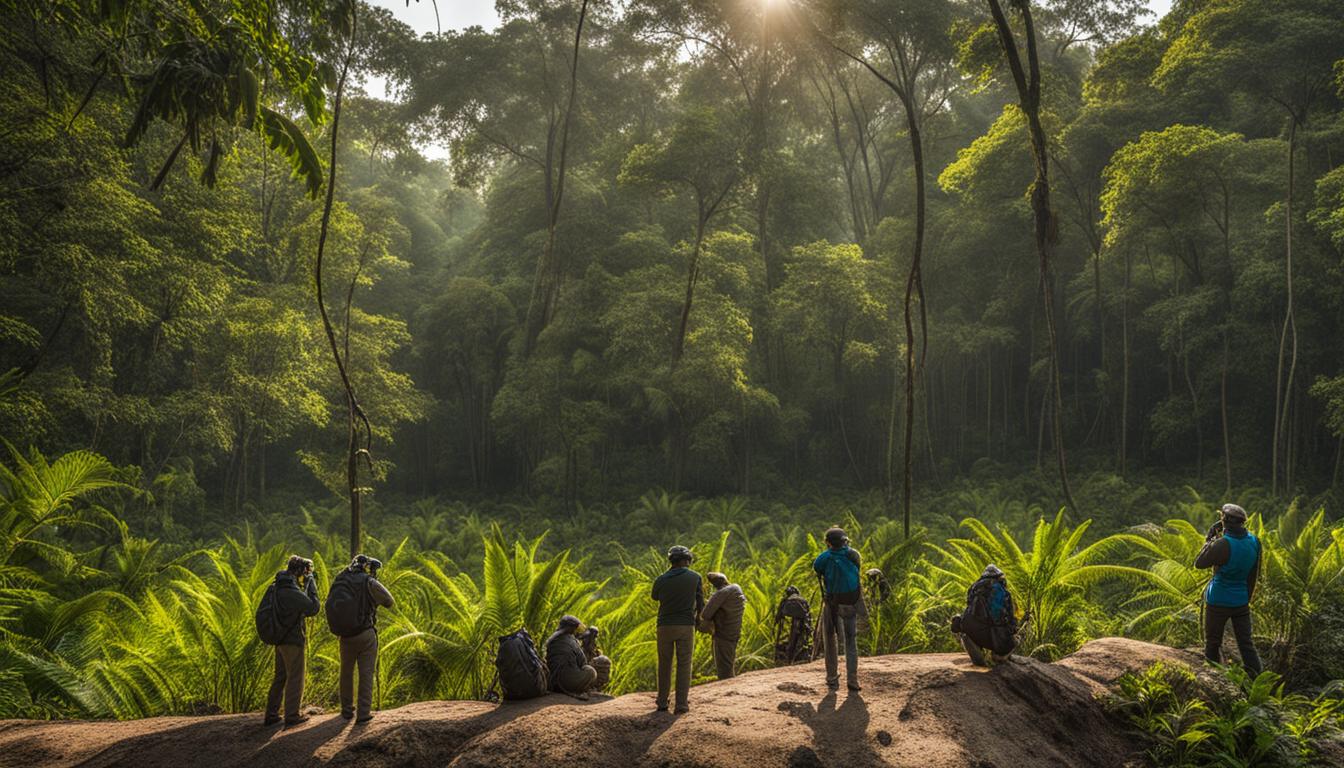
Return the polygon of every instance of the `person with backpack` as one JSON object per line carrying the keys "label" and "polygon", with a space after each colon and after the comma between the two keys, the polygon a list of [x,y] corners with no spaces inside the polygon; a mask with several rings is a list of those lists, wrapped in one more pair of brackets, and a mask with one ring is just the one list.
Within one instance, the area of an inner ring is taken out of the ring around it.
{"label": "person with backpack", "polygon": [[289,558],[286,568],[278,573],[264,595],[256,616],[257,628],[263,642],[274,646],[274,673],[267,699],[264,724],[268,726],[282,722],[281,705],[283,700],[284,710],[283,723],[289,727],[308,721],[310,717],[299,714],[305,679],[306,617],[316,616],[320,609],[312,560],[295,555]]}
{"label": "person with backpack", "polygon": [[680,714],[689,712],[689,698],[696,620],[705,606],[701,576],[689,567],[693,561],[693,555],[687,547],[675,544],[668,551],[669,569],[654,580],[651,590],[652,599],[659,603],[656,646],[658,659],[656,709],[660,712],[667,711],[672,679],[672,668],[674,656],[676,663],[676,696],[675,713]]}
{"label": "person with backpack", "polygon": [[1205,544],[1195,560],[1195,568],[1213,568],[1213,576],[1203,594],[1204,612],[1205,657],[1211,662],[1220,664],[1222,642],[1227,622],[1231,621],[1242,664],[1253,675],[1258,675],[1262,668],[1252,635],[1252,619],[1249,605],[1254,593],[1261,565],[1261,545],[1257,537],[1246,530],[1247,513],[1240,505],[1224,504],[1220,511],[1220,518],[1208,531]]}
{"label": "person with backpack", "polygon": [[[784,598],[778,604],[775,619],[775,665],[790,665],[811,660],[812,650],[811,637],[813,624],[809,604],[796,586],[790,585],[786,587]],[[787,636],[780,637],[786,621],[788,628]]]}
{"label": "person with backpack", "polygon": [[717,678],[721,680],[734,677],[736,650],[740,639],[746,600],[744,592],[738,584],[730,583],[723,573],[711,572],[705,576],[715,588],[715,592],[705,604],[699,616],[701,627],[712,634],[713,655],[716,667]]}
{"label": "person with backpack", "polygon": [[953,630],[975,666],[987,666],[982,649],[989,649],[995,662],[1005,661],[1016,646],[1017,620],[1013,599],[1007,587],[1004,574],[995,564],[989,564],[967,592],[967,607],[961,615],[953,618]]}
{"label": "person with backpack", "polygon": [[813,569],[818,576],[823,596],[821,631],[826,667],[826,681],[829,688],[835,690],[839,688],[838,647],[842,641],[845,648],[847,689],[854,692],[862,690],[858,680],[857,626],[859,613],[863,605],[860,581],[861,557],[857,551],[849,547],[849,540],[844,530],[834,526],[825,533],[826,549],[814,560]]}
{"label": "person with backpack", "polygon": [[550,690],[572,696],[580,700],[589,700],[588,691],[592,689],[598,678],[597,671],[588,661],[577,635],[582,627],[581,621],[576,616],[566,615],[560,619],[556,630],[550,635],[545,644],[546,663],[549,673]]}
{"label": "person with backpack", "polygon": [[[359,553],[333,581],[326,600],[325,611],[329,629],[339,638],[340,663],[339,678],[339,697],[342,717],[348,720],[355,716],[359,724],[373,719],[371,710],[379,644],[376,624],[378,607],[393,607],[394,601],[391,592],[375,577],[382,565],[380,561]],[[358,696],[356,705],[354,693],[354,676],[358,668]]]}

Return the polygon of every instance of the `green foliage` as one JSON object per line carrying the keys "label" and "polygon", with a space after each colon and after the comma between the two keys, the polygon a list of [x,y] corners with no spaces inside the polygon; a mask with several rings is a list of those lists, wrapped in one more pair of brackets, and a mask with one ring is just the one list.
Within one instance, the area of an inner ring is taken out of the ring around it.
{"label": "green foliage", "polygon": [[1031,537],[1031,548],[1025,551],[1018,543],[1013,532],[1005,528],[994,534],[983,522],[970,517],[961,523],[972,533],[972,538],[953,538],[933,548],[942,558],[930,571],[940,583],[940,594],[949,601],[963,596],[955,590],[973,583],[987,564],[994,563],[1002,569],[1016,594],[1015,605],[1032,619],[1024,633],[1023,651],[1049,659],[1069,653],[1082,641],[1085,587],[1109,578],[1143,582],[1149,580],[1149,573],[1129,566],[1103,562],[1107,556],[1131,540],[1125,534],[1114,534],[1083,545],[1091,520],[1070,528],[1061,509],[1053,520],[1039,520]]}
{"label": "green foliage", "polygon": [[1200,677],[1184,666],[1157,663],[1140,673],[1128,673],[1117,680],[1117,692],[1108,702],[1116,713],[1142,732],[1151,745],[1147,752],[1156,765],[1188,767],[1237,765],[1300,766],[1317,765],[1319,743],[1344,728],[1344,698],[1338,685],[1329,686],[1313,698],[1285,692],[1278,675],[1267,670],[1253,679],[1238,667],[1216,668],[1210,678]]}

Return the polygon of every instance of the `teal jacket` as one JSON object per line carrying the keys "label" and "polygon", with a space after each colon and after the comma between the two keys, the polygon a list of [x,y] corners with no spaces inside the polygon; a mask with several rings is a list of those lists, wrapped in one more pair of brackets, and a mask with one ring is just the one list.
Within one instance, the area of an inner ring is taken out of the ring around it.
{"label": "teal jacket", "polygon": [[1221,607],[1236,608],[1248,605],[1253,594],[1260,566],[1261,546],[1257,538],[1243,528],[1225,530],[1223,535],[1207,542],[1194,564],[1200,568],[1214,568],[1214,574],[1204,593],[1205,604]]}

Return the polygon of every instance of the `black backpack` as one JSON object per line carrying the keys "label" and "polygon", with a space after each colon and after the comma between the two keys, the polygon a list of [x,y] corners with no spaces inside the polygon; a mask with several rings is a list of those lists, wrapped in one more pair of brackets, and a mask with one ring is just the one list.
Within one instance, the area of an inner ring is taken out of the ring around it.
{"label": "black backpack", "polygon": [[498,638],[499,646],[495,661],[498,682],[505,700],[521,700],[539,697],[548,692],[548,670],[537,652],[533,641],[526,629],[520,629],[514,633]]}
{"label": "black backpack", "polygon": [[265,592],[255,613],[255,623],[258,635],[262,642],[268,645],[280,645],[299,620],[299,616],[286,625],[280,619],[278,601],[276,597],[276,586],[273,582]]}
{"label": "black backpack", "polygon": [[1006,610],[1007,590],[999,581],[988,579],[981,579],[973,585],[966,614],[986,627],[1007,626],[1012,619]]}
{"label": "black backpack", "polygon": [[328,593],[325,604],[325,614],[328,626],[332,633],[343,638],[353,637],[373,627],[375,623],[375,615],[368,589],[368,573],[343,570],[333,581]]}

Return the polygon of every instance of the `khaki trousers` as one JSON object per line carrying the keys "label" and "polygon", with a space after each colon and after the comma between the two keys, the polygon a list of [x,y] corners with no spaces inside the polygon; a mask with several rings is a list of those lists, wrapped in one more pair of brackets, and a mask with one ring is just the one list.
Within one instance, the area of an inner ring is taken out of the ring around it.
{"label": "khaki trousers", "polygon": [[339,694],[342,715],[350,716],[352,711],[355,667],[358,668],[358,690],[357,715],[362,718],[370,716],[378,650],[378,637],[375,629],[371,628],[351,637],[339,639],[340,653]]}
{"label": "khaki trousers", "polygon": [[738,640],[724,640],[716,637],[713,641],[713,654],[716,667],[717,678],[721,680],[735,677],[735,659]]}
{"label": "khaki trousers", "polygon": [[672,679],[672,667],[674,655],[676,662],[676,709],[687,709],[692,669],[693,651],[695,629],[690,625],[667,625],[657,627],[658,685],[656,703],[659,708],[667,708]]}
{"label": "khaki trousers", "polygon": [[301,645],[276,645],[275,650],[275,663],[273,679],[268,695],[266,709],[266,717],[279,716],[283,696],[285,720],[292,720],[298,717],[303,693],[305,673],[305,648]]}

